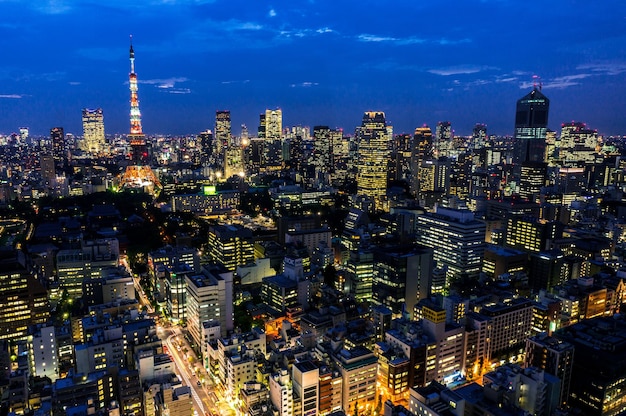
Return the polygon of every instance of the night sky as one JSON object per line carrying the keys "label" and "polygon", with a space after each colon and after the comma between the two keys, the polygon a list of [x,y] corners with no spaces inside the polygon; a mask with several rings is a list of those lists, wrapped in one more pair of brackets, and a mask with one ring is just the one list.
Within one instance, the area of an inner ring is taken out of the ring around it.
{"label": "night sky", "polygon": [[516,100],[531,90],[534,74],[541,76],[544,94],[551,100],[549,127],[558,131],[564,121],[583,121],[603,134],[626,134],[626,0],[537,1],[467,0],[345,1],[171,0],[0,0],[0,135],[15,132],[22,126],[30,126],[31,135],[47,134],[51,126],[64,126],[66,131],[81,135],[81,108],[103,107],[107,134],[126,133],[129,129],[128,53],[129,35],[133,34],[144,133],[193,134],[214,126],[215,109],[231,109],[234,134],[239,134],[242,122],[255,134],[259,115],[266,108],[283,108],[283,125],[327,125],[353,132],[366,110],[383,110],[396,133],[409,132],[425,123],[433,127],[441,120],[450,120],[457,134],[468,135],[476,122],[486,123],[490,134],[512,135]]}

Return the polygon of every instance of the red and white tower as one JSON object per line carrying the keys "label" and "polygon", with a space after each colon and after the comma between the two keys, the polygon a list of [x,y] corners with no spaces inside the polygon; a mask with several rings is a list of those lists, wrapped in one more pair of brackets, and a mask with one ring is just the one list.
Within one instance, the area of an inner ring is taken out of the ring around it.
{"label": "red and white tower", "polygon": [[134,66],[134,50],[132,44],[132,37],[131,35],[130,50],[130,69],[129,80],[131,97],[130,106],[130,133],[128,136],[131,149],[131,157],[133,163],[127,166],[125,172],[121,175],[120,182],[120,187],[124,189],[140,189],[151,194],[157,194],[161,188],[160,182],[152,170],[149,165],[149,155],[145,137],[142,130],[141,119],[141,114],[139,109],[137,77]]}
{"label": "red and white tower", "polygon": [[130,99],[130,132],[129,136],[131,149],[131,156],[134,163],[138,165],[148,164],[149,156],[145,138],[142,130],[141,119],[141,113],[139,108],[137,75],[135,72],[135,60],[134,51],[132,43],[132,34],[130,40],[130,66],[129,83],[131,96]]}
{"label": "red and white tower", "polygon": [[131,97],[130,104],[130,132],[131,136],[143,136],[141,121],[141,113],[139,108],[137,75],[135,72],[135,60],[134,51],[132,43],[132,34],[130,40],[130,68],[129,81]]}

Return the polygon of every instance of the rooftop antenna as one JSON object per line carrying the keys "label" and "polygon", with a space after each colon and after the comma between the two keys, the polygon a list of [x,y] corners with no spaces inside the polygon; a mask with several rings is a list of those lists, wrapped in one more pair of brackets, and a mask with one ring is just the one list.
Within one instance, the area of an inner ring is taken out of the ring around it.
{"label": "rooftop antenna", "polygon": [[542,83],[540,79],[540,76],[536,75],[534,75],[532,76],[533,80],[533,87],[534,89],[538,89],[540,92],[542,89]]}

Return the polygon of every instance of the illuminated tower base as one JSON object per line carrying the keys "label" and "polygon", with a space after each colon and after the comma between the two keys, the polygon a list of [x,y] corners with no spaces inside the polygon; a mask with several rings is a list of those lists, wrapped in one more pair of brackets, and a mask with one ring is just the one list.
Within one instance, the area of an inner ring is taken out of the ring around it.
{"label": "illuminated tower base", "polygon": [[152,195],[157,195],[162,188],[162,185],[150,167],[141,165],[132,165],[127,167],[120,180],[120,189],[142,191]]}

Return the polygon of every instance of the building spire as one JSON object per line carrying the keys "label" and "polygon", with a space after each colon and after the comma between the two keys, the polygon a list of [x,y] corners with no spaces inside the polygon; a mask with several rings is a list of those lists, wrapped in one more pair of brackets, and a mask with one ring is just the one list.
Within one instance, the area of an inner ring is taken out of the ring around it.
{"label": "building spire", "polygon": [[134,73],[134,51],[132,43],[132,33],[130,36],[130,53],[131,69],[131,73]]}

